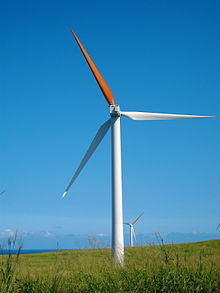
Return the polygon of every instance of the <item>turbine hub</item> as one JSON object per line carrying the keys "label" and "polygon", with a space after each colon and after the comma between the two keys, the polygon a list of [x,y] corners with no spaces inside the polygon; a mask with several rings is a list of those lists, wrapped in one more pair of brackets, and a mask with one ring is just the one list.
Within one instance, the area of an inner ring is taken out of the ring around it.
{"label": "turbine hub", "polygon": [[113,117],[120,117],[121,116],[120,112],[120,108],[119,105],[110,105],[110,115]]}

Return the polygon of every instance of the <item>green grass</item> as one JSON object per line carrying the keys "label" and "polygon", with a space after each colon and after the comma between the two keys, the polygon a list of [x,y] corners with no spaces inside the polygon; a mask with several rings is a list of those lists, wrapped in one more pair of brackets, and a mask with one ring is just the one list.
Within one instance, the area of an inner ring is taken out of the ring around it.
{"label": "green grass", "polygon": [[[138,247],[125,249],[125,267],[121,268],[112,264],[111,253],[111,249],[105,249],[83,250],[74,251],[54,252],[15,256],[10,258],[9,263],[14,269],[6,271],[6,267],[8,260],[8,256],[2,257],[1,270],[9,274],[10,278],[3,278],[3,274],[0,272],[1,293],[8,292],[34,292],[45,293],[98,292],[102,293],[109,292],[174,292],[172,293],[184,292],[188,293],[193,292],[220,292],[220,240],[212,240],[203,242],[186,244],[172,245],[165,245],[161,242],[159,246]],[[4,285],[5,279],[9,280],[10,285]]]}

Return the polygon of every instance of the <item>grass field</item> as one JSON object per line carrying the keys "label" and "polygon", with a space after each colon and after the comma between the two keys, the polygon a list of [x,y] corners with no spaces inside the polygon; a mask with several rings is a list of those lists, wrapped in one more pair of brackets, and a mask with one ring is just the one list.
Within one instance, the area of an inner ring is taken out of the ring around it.
{"label": "grass field", "polygon": [[160,292],[171,292],[175,293],[180,292],[220,292],[220,240],[212,240],[203,242],[186,244],[170,245],[165,245],[161,242],[159,246],[154,246],[130,248],[125,248],[125,268],[120,268],[112,263],[110,249],[100,249],[42,253],[38,254],[1,256],[0,273],[0,293],[11,292],[37,292],[41,293],[92,292]]}

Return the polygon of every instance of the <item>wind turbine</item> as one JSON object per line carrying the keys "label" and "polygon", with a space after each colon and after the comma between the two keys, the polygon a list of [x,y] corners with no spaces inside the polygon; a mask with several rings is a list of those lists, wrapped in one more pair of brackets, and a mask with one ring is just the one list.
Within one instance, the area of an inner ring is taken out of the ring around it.
{"label": "wind turbine", "polygon": [[121,111],[119,105],[116,105],[112,92],[106,83],[95,65],[73,30],[71,30],[72,33],[92,72],[110,108],[110,119],[105,122],[98,130],[92,142],[82,160],[80,164],[62,195],[64,197],[96,149],[110,128],[112,133],[111,137],[112,141],[112,255],[116,263],[118,263],[123,266],[124,262],[124,248],[123,225],[122,191],[122,177],[121,154],[121,142],[120,123],[121,117],[126,117],[135,120],[163,120],[199,118],[208,118],[213,116],[178,115],[180,114],[167,114],[143,112],[127,112]]}
{"label": "wind turbine", "polygon": [[140,219],[143,214],[143,213],[135,219],[132,223],[124,222],[124,224],[129,225],[130,229],[130,247],[133,247],[134,245],[134,240],[136,240],[136,236],[134,228],[134,224]]}

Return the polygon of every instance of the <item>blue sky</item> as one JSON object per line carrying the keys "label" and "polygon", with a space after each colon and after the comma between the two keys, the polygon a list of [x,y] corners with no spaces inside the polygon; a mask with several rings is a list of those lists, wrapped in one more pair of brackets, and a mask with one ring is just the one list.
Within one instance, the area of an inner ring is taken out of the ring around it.
{"label": "blue sky", "polygon": [[[70,28],[74,29],[110,87],[117,102],[123,110],[210,115],[220,116],[219,85],[220,62],[219,55],[220,46],[219,35],[220,25],[219,16],[220,6],[219,1],[85,1],[21,1],[1,2],[0,22],[1,27],[0,67],[1,103],[1,135],[0,188],[7,191],[0,197],[0,230],[13,229],[36,232],[43,231],[60,234],[70,233],[111,234],[111,166],[110,135],[108,134],[80,176],[67,197],[63,201],[60,197],[98,128],[109,116],[107,104],[98,87],[70,32]],[[219,119],[212,119],[180,121],[134,121],[124,118],[122,122],[124,217],[126,221],[132,220],[143,211],[144,215],[136,228],[137,233],[154,232],[214,232],[217,224],[220,220],[220,186],[217,182],[220,177],[219,166]]]}

